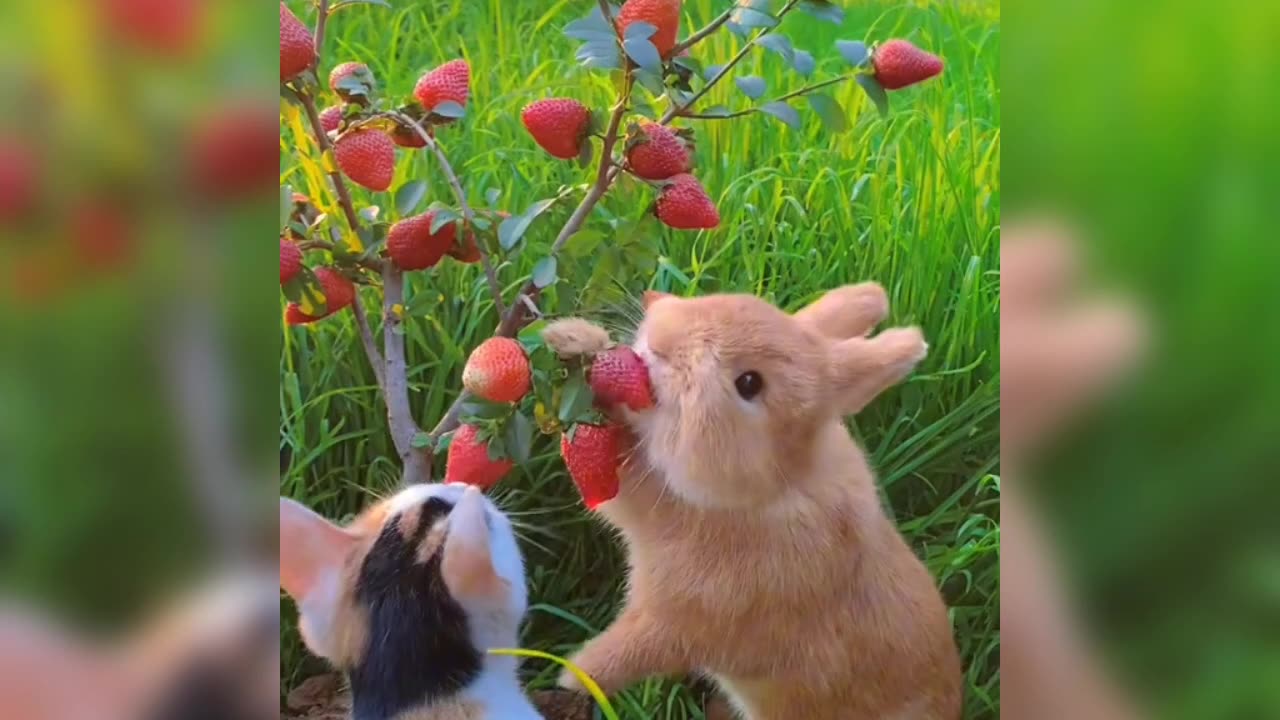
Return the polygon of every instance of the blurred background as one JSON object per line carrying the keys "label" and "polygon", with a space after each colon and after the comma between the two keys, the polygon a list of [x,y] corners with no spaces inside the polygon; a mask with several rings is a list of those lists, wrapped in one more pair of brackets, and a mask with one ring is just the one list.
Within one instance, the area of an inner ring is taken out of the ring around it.
{"label": "blurred background", "polygon": [[1280,82],[1280,4],[1272,2],[1049,2],[1009,0],[1001,5],[1006,31],[1001,79],[1005,124],[1006,211],[1002,273],[1002,459],[1004,467],[1002,582],[1005,713],[1018,718],[1085,717],[1255,718],[1280,717],[1280,644],[1273,628],[1280,604],[1280,530],[1275,513],[1280,477],[1280,381],[1276,374],[1280,329],[1275,277],[1280,267]]}
{"label": "blurred background", "polygon": [[[17,0],[0,6],[0,677],[0,717],[184,717],[196,698],[218,698],[205,717],[254,717],[250,685],[234,672],[276,663],[274,629],[278,622],[278,590],[269,583],[276,552],[271,503],[277,464],[272,439],[279,334],[267,234],[279,207],[274,186],[276,8],[260,4],[191,0]],[[81,716],[63,703],[68,685],[92,711]],[[278,703],[275,677],[269,674],[272,716]],[[266,579],[251,569],[268,564]]]}

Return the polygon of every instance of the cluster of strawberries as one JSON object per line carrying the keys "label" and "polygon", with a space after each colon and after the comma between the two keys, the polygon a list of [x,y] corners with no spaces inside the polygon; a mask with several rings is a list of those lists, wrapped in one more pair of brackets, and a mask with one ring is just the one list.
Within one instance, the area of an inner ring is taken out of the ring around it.
{"label": "cluster of strawberries", "polygon": [[[709,229],[717,227],[720,221],[718,210],[698,180],[689,172],[692,167],[690,131],[672,129],[660,123],[645,121],[630,126],[624,143],[625,169],[633,175],[656,186],[660,193],[655,206],[655,215],[665,224],[676,229]],[[574,99],[554,98],[534,102],[522,110],[522,122],[537,144],[554,157],[567,160],[588,155],[590,138],[597,130],[591,110]],[[663,58],[669,58],[674,51],[680,20],[681,0],[631,0],[622,7],[617,19],[618,32],[623,35],[632,23],[647,23],[658,29],[650,39]]]}
{"label": "cluster of strawberries", "polygon": [[[602,424],[577,423],[562,432],[560,446],[562,458],[587,507],[592,509],[617,495],[619,489],[618,460],[624,441],[622,426],[606,422]],[[475,396],[494,403],[518,403],[528,395],[533,384],[530,359],[519,341],[497,336],[480,344],[469,357],[463,372],[463,386]],[[642,411],[654,405],[647,367],[629,347],[619,346],[595,354],[588,372],[588,381],[598,408],[607,411],[622,406]],[[488,490],[514,467],[511,459],[495,459],[490,453],[485,432],[474,426],[464,424],[455,432],[448,450],[445,481],[472,484]]]}

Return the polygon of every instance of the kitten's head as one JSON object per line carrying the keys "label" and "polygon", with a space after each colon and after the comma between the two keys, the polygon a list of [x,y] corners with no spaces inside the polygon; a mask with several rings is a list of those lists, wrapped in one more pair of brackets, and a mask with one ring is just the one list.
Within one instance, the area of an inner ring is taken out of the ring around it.
{"label": "kitten's head", "polygon": [[373,703],[379,707],[369,714],[389,717],[406,708],[455,694],[479,676],[487,649],[514,645],[527,602],[523,565],[510,522],[477,488],[458,484],[424,484],[411,487],[365,511],[348,526],[338,527],[293,500],[280,500],[280,585],[297,601],[303,638],[311,650],[350,674],[357,703]]}

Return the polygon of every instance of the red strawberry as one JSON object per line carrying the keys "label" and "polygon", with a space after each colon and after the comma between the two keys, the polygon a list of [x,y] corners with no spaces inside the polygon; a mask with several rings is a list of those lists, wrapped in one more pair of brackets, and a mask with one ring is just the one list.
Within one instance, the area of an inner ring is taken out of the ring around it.
{"label": "red strawberry", "polygon": [[343,106],[332,106],[323,110],[319,116],[320,122],[323,130],[327,133],[336,131],[339,127],[344,114]]}
{"label": "red strawberry", "polygon": [[578,423],[571,440],[568,433],[561,436],[561,453],[571,477],[578,489],[588,509],[593,509],[616,496],[619,490],[618,466],[621,446],[622,428],[616,425],[598,426]]}
{"label": "red strawberry", "polygon": [[280,243],[280,282],[282,286],[298,275],[302,268],[302,252],[298,245],[281,238]]}
{"label": "red strawberry", "polygon": [[[468,232],[464,240],[454,245],[448,252],[450,256],[465,264],[473,264],[479,262],[482,258],[482,254],[475,235],[476,234]],[[510,217],[510,213],[503,211],[497,211],[496,214],[499,218],[505,219]]]}
{"label": "red strawberry", "polygon": [[29,138],[6,135],[0,136],[0,225],[15,220],[32,209],[37,199],[41,164]]}
{"label": "red strawberry", "polygon": [[108,29],[119,39],[133,46],[171,58],[179,57],[192,50],[205,24],[205,4],[196,0],[103,0],[98,3]]}
{"label": "red strawberry", "polygon": [[629,346],[618,346],[595,355],[590,372],[590,387],[601,406],[607,408],[622,404],[635,411],[643,410],[654,406],[648,370],[644,362]]}
{"label": "red strawberry", "polygon": [[696,178],[687,174],[681,174],[670,178],[670,184],[664,187],[657,202],[656,213],[661,222],[673,228],[682,229],[710,229],[718,226],[720,219],[717,209]]}
{"label": "red strawberry", "polygon": [[636,138],[634,142],[628,144],[627,159],[631,169],[635,174],[643,178],[653,180],[662,180],[688,171],[690,164],[689,152],[683,141],[670,128],[654,123],[646,123],[640,126],[643,135]]}
{"label": "red strawberry", "polygon": [[495,485],[513,466],[513,462],[509,460],[494,461],[489,458],[487,444],[479,440],[477,428],[469,425],[462,425],[455,433],[449,446],[444,481],[470,484],[486,490]]}
{"label": "red strawberry", "polygon": [[577,157],[582,143],[590,125],[591,115],[588,109],[576,100],[558,98],[537,101],[525,107],[522,112],[522,122],[539,146],[555,157],[561,159],[572,159]]}
{"label": "red strawberry", "polygon": [[415,86],[414,95],[421,105],[429,112],[443,102],[451,101],[465,107],[468,98],[470,74],[469,65],[465,60],[458,59],[446,63],[422,76]]}
{"label": "red strawberry", "polygon": [[331,89],[347,103],[358,102],[363,103],[367,98],[363,95],[352,93],[339,85],[341,81],[349,77],[355,76],[362,80],[367,85],[372,87],[375,79],[366,64],[357,62],[345,62],[335,67],[330,73],[329,82]]}
{"label": "red strawberry", "polygon": [[324,315],[314,316],[305,313],[296,303],[292,303],[286,308],[285,320],[288,325],[298,325],[313,322],[330,316],[352,304],[356,290],[352,281],[332,268],[318,268],[314,272],[326,302],[326,309]]}
{"label": "red strawberry", "polygon": [[313,36],[310,30],[281,2],[280,7],[280,78],[282,82],[289,80],[310,67],[316,59]]}
{"label": "red strawberry", "polygon": [[425,214],[404,219],[394,224],[389,230],[386,243],[387,253],[396,265],[403,270],[419,270],[432,267],[438,263],[444,255],[452,249],[456,235],[456,223],[450,222],[439,228],[434,235],[429,231],[436,212],[432,211]]}
{"label": "red strawberry", "polygon": [[204,196],[225,200],[254,194],[271,186],[274,176],[278,177],[278,154],[271,149],[273,143],[278,145],[279,123],[259,105],[252,104],[245,100],[223,103],[213,112],[198,119],[193,125],[187,143],[190,178]]}
{"label": "red strawberry", "polygon": [[336,142],[335,155],[338,167],[353,181],[373,191],[384,191],[389,188],[394,175],[395,145],[388,135],[379,130],[369,129],[361,129],[344,135]]}
{"label": "red strawberry", "polygon": [[657,32],[649,38],[662,57],[668,57],[676,43],[680,22],[681,0],[627,0],[618,15],[617,20],[619,29],[625,33],[625,29],[633,22],[646,22],[657,28]]}
{"label": "red strawberry", "polygon": [[464,368],[462,379],[464,387],[473,394],[491,402],[517,402],[529,392],[531,381],[530,363],[520,343],[514,339],[502,337],[493,337],[483,342],[472,351]]}
{"label": "red strawberry", "polygon": [[885,42],[876,49],[872,58],[876,79],[885,88],[889,90],[900,89],[918,83],[942,73],[944,68],[943,60],[935,55],[918,48],[906,40],[895,39]]}

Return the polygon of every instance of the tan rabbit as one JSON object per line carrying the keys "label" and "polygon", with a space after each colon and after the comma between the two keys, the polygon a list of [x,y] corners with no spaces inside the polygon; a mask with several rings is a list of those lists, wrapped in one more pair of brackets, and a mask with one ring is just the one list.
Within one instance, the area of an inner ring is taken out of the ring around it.
{"label": "tan rabbit", "polygon": [[[841,422],[908,374],[928,349],[918,328],[898,328],[867,337],[888,310],[882,287],[869,283],[836,289],[792,316],[753,296],[727,295],[685,299],[650,293],[634,347],[648,364],[657,403],[652,410],[624,416],[635,435],[618,496],[600,507],[605,518],[620,530],[629,551],[630,579],[626,604],[615,622],[573,659],[610,693],[650,675],[702,672],[712,675],[748,720],[956,720],[961,710],[961,672],[947,611],[932,579],[882,510],[867,461]],[[567,674],[561,683],[577,687]]]}

